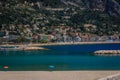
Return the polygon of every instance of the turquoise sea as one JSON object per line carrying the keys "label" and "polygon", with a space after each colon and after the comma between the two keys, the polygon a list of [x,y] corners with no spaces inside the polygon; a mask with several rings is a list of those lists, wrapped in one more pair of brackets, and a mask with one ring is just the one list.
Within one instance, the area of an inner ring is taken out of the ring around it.
{"label": "turquoise sea", "polygon": [[[120,50],[120,44],[86,44],[82,45],[70,45],[52,46],[42,46],[51,50],[39,51],[0,51],[0,70],[5,71],[53,71],[74,70],[120,70],[120,56],[97,56],[93,54],[94,51],[99,50],[112,50],[112,49],[116,50]],[[6,69],[2,68],[5,66],[7,66],[10,68]]]}

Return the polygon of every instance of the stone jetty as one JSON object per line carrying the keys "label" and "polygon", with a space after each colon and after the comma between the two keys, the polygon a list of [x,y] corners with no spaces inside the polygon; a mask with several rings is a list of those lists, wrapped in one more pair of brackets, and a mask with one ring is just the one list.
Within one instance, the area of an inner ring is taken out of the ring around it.
{"label": "stone jetty", "polygon": [[120,50],[99,50],[94,52],[95,55],[104,56],[120,56]]}

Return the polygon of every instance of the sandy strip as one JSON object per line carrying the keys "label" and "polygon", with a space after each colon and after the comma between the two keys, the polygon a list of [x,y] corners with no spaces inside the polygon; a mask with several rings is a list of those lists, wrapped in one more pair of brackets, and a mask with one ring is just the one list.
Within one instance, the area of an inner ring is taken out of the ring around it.
{"label": "sandy strip", "polygon": [[[33,44],[29,43],[31,44],[26,44],[26,46],[46,46],[59,45],[72,45],[85,44],[120,44],[120,41],[115,41],[117,42],[73,42],[75,43],[71,42],[64,42],[50,43],[31,43]],[[4,45],[0,45],[1,46],[25,46],[25,44],[2,44]]]}
{"label": "sandy strip", "polygon": [[73,42],[75,43],[71,42],[60,42],[56,43],[41,43],[35,44],[31,44],[31,46],[46,46],[59,45],[72,45],[85,44],[120,44],[120,42]]}
{"label": "sandy strip", "polygon": [[3,71],[0,71],[0,80],[97,80],[104,77],[120,73],[120,71],[51,71],[53,72],[45,71],[5,71],[7,72]]}

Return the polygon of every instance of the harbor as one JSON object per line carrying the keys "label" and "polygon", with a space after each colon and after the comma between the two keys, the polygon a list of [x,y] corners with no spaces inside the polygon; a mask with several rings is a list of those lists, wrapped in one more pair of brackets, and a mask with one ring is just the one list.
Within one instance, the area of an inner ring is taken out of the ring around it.
{"label": "harbor", "polygon": [[[29,70],[36,71],[60,71],[83,70],[119,70],[120,68],[120,56],[100,56],[94,55],[93,51],[104,50],[120,50],[120,45],[118,44],[81,44],[75,45],[71,44],[73,45],[54,45],[40,46],[40,48],[43,47],[41,48],[50,49],[48,50],[20,50],[4,51],[0,51],[0,63],[1,65],[0,70],[5,71],[31,71]],[[7,66],[10,68],[5,69],[2,67]],[[31,48],[32,44],[31,46],[27,46],[30,48]],[[115,63],[113,64],[111,66],[111,63]],[[34,48],[35,47],[36,49],[36,46],[32,47]]]}

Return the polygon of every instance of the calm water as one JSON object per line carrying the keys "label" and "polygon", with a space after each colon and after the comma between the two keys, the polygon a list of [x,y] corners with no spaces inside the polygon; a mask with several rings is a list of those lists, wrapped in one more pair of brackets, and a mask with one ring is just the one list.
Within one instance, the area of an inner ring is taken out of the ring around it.
{"label": "calm water", "polygon": [[[51,50],[45,51],[4,51],[6,52],[1,51],[0,54],[0,70],[5,70],[3,71],[10,70],[21,70],[19,71],[28,70],[45,70],[49,71],[54,70],[88,70],[120,70],[120,56],[113,57],[107,56],[94,56],[92,52],[96,50],[100,50],[104,49],[109,50],[113,49],[120,50],[120,44],[96,44],[92,45],[78,45],[60,46],[45,46],[43,47],[48,48]],[[8,69],[4,69],[3,66],[7,66],[6,65],[10,67]]]}

